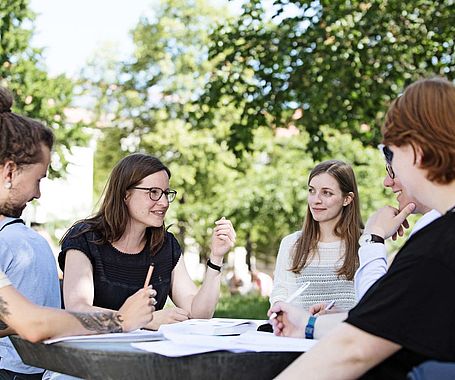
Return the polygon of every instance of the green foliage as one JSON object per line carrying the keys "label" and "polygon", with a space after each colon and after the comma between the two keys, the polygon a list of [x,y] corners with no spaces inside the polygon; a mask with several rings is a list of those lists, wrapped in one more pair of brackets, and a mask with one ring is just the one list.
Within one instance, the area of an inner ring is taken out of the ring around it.
{"label": "green foliage", "polygon": [[302,116],[292,122],[310,135],[308,150],[316,159],[338,152],[330,150],[323,135],[322,126],[329,125],[360,140],[365,145],[376,145],[380,139],[379,128],[388,105],[402,90],[405,85],[419,77],[436,74],[454,78],[455,62],[453,27],[455,23],[455,4],[452,0],[434,1],[428,0],[408,1],[394,0],[346,1],[342,0],[303,2],[299,0],[274,0],[272,9],[266,9],[262,0],[244,2],[242,15],[222,25],[211,36],[210,57],[216,64],[201,102],[210,110],[200,117],[207,123],[216,108],[223,108],[224,104],[233,104],[241,113],[240,120],[231,120],[229,145],[239,156],[253,144],[253,130],[262,126],[287,126],[297,110]]}
{"label": "green foliage", "polygon": [[267,312],[270,306],[268,298],[257,295],[244,295],[246,296],[236,295],[233,296],[225,295],[220,298],[214,316],[220,318],[231,318],[254,319],[263,320],[267,318]]}
{"label": "green foliage", "polygon": [[[255,99],[249,97],[259,88],[251,85],[258,74],[253,66],[241,71],[238,76],[229,70],[241,69],[240,63],[220,69],[232,80],[237,77],[238,82],[222,82],[208,79],[221,53],[212,61],[207,60],[210,41],[209,34],[216,22],[231,26],[237,22],[210,6],[208,2],[196,1],[191,8],[184,0],[163,0],[153,18],[143,18],[132,32],[136,48],[133,57],[126,62],[117,63],[112,58],[96,59],[88,68],[83,88],[97,100],[92,112],[96,117],[94,124],[99,135],[95,164],[95,183],[99,194],[111,169],[117,160],[132,151],[142,151],[159,156],[172,171],[171,186],[178,191],[177,198],[168,211],[167,222],[183,245],[187,237],[193,238],[204,256],[207,252],[209,239],[214,221],[223,215],[232,220],[237,232],[237,246],[246,246],[250,254],[265,262],[273,262],[281,240],[285,235],[300,229],[306,212],[307,180],[310,171],[319,160],[337,158],[352,164],[356,173],[360,192],[362,213],[365,219],[372,211],[386,203],[387,198],[381,182],[385,173],[383,160],[377,148],[364,145],[358,135],[349,135],[344,119],[337,120],[331,119],[332,105],[317,123],[317,136],[311,128],[294,128],[308,125],[306,108],[300,116],[288,103],[273,98],[273,106],[283,106],[286,121],[281,129],[273,112],[259,108],[241,108]],[[216,105],[198,104],[197,100],[208,80],[211,89],[218,85],[224,95],[216,101]],[[243,126],[239,133],[245,133],[232,150],[233,128],[235,122]],[[250,44],[250,40],[240,37],[232,42],[232,53]],[[317,137],[324,145],[316,160],[311,153]],[[271,60],[285,59],[281,55],[264,51]],[[291,94],[298,100],[303,98],[294,90],[285,98],[291,101]],[[316,107],[316,95],[325,100],[322,87],[312,100]],[[264,23],[263,27],[271,28],[279,32],[273,23]],[[234,95],[242,97],[243,102],[236,102]],[[243,151],[242,155],[234,155],[237,149]],[[244,81],[246,75],[252,83]]]}
{"label": "green foliage", "polygon": [[[64,110],[72,101],[73,84],[69,79],[62,75],[52,78],[48,76],[46,69],[42,64],[43,58],[41,49],[37,49],[30,46],[30,41],[34,31],[33,24],[35,15],[29,8],[29,0],[0,0],[1,17],[0,22],[0,85],[8,87],[15,94],[15,102],[14,111],[42,121],[54,130],[57,142],[55,149],[61,159],[57,169],[62,169],[66,163],[64,153],[71,149],[71,145],[83,145],[87,140],[80,125],[67,125]],[[54,170],[52,174],[57,174]]]}

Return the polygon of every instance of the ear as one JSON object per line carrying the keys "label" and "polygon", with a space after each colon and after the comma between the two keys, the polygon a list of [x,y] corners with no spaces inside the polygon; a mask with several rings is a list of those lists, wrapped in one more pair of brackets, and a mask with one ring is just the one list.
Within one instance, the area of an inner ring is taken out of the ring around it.
{"label": "ear", "polygon": [[124,201],[127,202],[131,195],[131,192],[128,190],[126,190],[126,193],[124,197]]}
{"label": "ear", "polygon": [[354,194],[353,192],[349,192],[345,197],[343,203],[343,207],[344,207],[348,205],[352,202],[354,198]]}
{"label": "ear", "polygon": [[417,167],[421,167],[421,163],[422,165],[424,155],[422,150],[421,147],[417,146],[413,146],[415,158],[414,161]]}
{"label": "ear", "polygon": [[1,178],[4,184],[11,183],[13,178],[14,172],[16,172],[18,167],[17,166],[17,165],[13,160],[9,160],[5,162],[1,168]]}

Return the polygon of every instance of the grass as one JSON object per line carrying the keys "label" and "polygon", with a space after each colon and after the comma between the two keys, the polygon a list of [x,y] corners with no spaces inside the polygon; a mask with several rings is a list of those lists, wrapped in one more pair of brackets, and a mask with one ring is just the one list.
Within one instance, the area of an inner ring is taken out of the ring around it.
{"label": "grass", "polygon": [[269,303],[268,298],[253,294],[244,296],[238,295],[231,295],[223,292],[218,303],[214,317],[232,318],[255,319],[267,319],[266,313],[270,306]]}

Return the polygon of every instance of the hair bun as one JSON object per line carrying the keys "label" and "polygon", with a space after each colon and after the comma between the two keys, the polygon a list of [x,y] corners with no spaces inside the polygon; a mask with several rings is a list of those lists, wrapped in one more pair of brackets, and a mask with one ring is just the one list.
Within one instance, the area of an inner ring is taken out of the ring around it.
{"label": "hair bun", "polygon": [[4,87],[0,87],[0,113],[5,112],[10,112],[13,102],[13,97],[10,91]]}

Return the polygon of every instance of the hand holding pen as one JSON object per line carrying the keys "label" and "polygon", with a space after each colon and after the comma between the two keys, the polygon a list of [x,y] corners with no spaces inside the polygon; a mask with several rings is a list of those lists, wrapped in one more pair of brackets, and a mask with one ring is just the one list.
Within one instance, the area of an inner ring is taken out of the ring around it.
{"label": "hand holding pen", "polygon": [[318,316],[329,313],[329,312],[334,306],[336,302],[337,301],[333,300],[328,303],[322,302],[324,303],[319,303],[311,306],[309,309],[310,314],[317,316]]}
{"label": "hand holding pen", "polygon": [[[308,288],[311,283],[309,282],[305,282],[292,294],[283,302],[290,303],[296,298],[304,291]],[[274,312],[270,315],[269,320],[270,321],[276,318],[278,313]]]}

